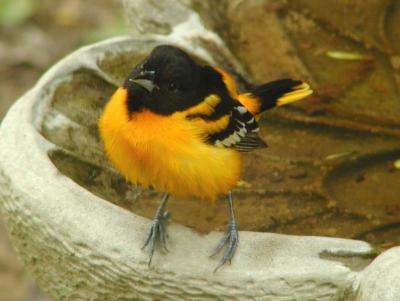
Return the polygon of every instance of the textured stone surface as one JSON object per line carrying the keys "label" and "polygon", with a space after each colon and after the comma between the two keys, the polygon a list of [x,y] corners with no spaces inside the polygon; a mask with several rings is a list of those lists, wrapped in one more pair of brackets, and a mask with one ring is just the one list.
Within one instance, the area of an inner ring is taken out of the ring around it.
{"label": "textured stone surface", "polygon": [[395,247],[383,253],[370,264],[361,274],[359,281],[360,286],[356,301],[391,301],[400,300],[400,247]]}
{"label": "textured stone surface", "polygon": [[[220,36],[213,31],[206,23],[198,12],[192,8],[201,4],[190,0],[181,0],[177,1],[173,0],[157,1],[135,0],[123,0],[124,6],[130,25],[130,31],[135,37],[144,34],[148,36],[155,36],[164,39],[165,43],[172,43],[180,46],[184,48],[188,47],[192,53],[196,54],[201,57],[207,57],[210,62],[236,74],[246,75],[245,71]],[[214,7],[219,7],[220,3],[214,2]],[[208,4],[208,1],[203,2]]]}
{"label": "textured stone surface", "polygon": [[[293,296],[304,299],[339,300],[350,293],[362,257],[371,255],[374,251],[365,242],[328,238],[287,236],[276,234],[242,232],[240,249],[231,266],[225,267],[216,273],[211,273],[218,260],[208,257],[220,235],[214,231],[204,236],[182,226],[171,224],[169,228],[170,253],[154,258],[154,268],[149,269],[147,265],[147,254],[140,249],[149,221],[97,197],[62,174],[51,162],[48,154],[56,151],[69,152],[45,140],[40,130],[48,114],[58,114],[48,110],[51,98],[57,86],[70,79],[72,73],[82,69],[91,70],[108,82],[118,81],[112,74],[104,73],[97,64],[106,55],[128,52],[143,53],[159,41],[122,38],[85,48],[71,55],[52,68],[39,82],[37,86],[16,103],[2,124],[0,148],[1,192],[1,207],[15,245],[25,264],[46,292],[56,300],[242,300],[254,298],[258,300],[292,300]],[[72,123],[67,117],[53,118],[53,128],[63,129],[63,123]]]}
{"label": "textured stone surface", "polygon": [[0,223],[0,301],[23,301],[27,300],[40,301],[50,301],[36,286],[31,278],[27,275],[22,266],[21,261],[17,257],[11,245],[3,220],[1,218]]}
{"label": "textured stone surface", "polygon": [[159,34],[164,35],[172,33],[174,27],[184,22],[192,12],[184,0],[175,0],[158,1],[154,0],[146,1],[140,1],[123,0],[124,5],[130,26],[129,27],[132,34],[140,35],[147,34]]}

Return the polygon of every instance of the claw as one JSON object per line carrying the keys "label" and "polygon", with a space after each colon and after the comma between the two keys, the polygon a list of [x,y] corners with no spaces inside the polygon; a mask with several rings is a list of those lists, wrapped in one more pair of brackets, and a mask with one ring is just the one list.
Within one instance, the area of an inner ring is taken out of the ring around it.
{"label": "claw", "polygon": [[213,257],[217,255],[223,248],[226,244],[226,243],[229,239],[230,237],[228,236],[230,236],[228,232],[226,232],[223,238],[222,238],[212,254],[211,253],[210,257]]}
{"label": "claw", "polygon": [[214,251],[211,256],[212,257],[216,255],[226,246],[226,249],[221,260],[218,265],[214,270],[214,273],[227,262],[231,263],[231,261],[237,249],[239,242],[239,236],[235,219],[233,207],[233,203],[231,191],[228,196],[229,208],[230,216],[228,226],[223,238],[222,238]]}
{"label": "claw", "polygon": [[236,223],[234,223],[230,222],[224,236],[211,256],[217,255],[225,246],[226,248],[222,258],[217,266],[214,270],[214,272],[215,272],[227,262],[229,261],[231,264],[231,261],[235,253],[239,243],[239,237],[236,225]]}
{"label": "claw", "polygon": [[166,235],[165,226],[161,226],[159,230],[160,230],[160,241],[162,248],[164,251],[165,252],[169,252],[169,251],[166,244]]}
{"label": "claw", "polygon": [[141,249],[148,247],[149,251],[149,259],[148,266],[150,267],[155,250],[157,242],[161,245],[163,251],[168,253],[168,249],[166,245],[166,228],[165,223],[169,217],[169,213],[164,211],[165,206],[168,199],[168,194],[164,194],[163,198],[154,218],[147,237],[145,242]]}

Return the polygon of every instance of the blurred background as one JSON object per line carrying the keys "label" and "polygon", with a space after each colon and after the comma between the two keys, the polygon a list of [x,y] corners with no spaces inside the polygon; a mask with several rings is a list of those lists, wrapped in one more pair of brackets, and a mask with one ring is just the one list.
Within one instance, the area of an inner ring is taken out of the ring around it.
{"label": "blurred background", "polygon": [[[125,19],[122,12],[122,6],[119,0],[45,0],[41,1],[33,0],[0,0],[0,120],[4,117],[8,109],[16,99],[28,90],[48,68],[64,56],[80,46],[110,37],[126,33]],[[3,222],[0,216],[0,301],[34,301],[49,300],[35,286],[29,277],[24,272],[21,264],[10,244]]]}

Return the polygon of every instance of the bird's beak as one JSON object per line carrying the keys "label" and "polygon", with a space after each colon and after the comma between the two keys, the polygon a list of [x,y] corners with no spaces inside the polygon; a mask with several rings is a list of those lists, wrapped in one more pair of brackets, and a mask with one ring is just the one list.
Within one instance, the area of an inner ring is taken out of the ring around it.
{"label": "bird's beak", "polygon": [[129,81],[133,82],[137,84],[145,89],[149,92],[153,92],[151,91],[155,88],[154,79],[155,75],[155,71],[143,71],[133,78],[129,78]]}

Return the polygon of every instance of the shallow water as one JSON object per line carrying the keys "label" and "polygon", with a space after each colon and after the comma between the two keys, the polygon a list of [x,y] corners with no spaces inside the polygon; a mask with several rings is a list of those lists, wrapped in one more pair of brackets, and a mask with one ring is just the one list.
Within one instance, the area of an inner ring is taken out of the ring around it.
{"label": "shallow water", "polygon": [[[216,14],[223,12],[227,18],[213,18],[199,1],[197,8],[204,17],[208,26],[215,28],[242,63],[247,74],[247,81],[238,78],[242,86],[288,76],[305,79],[310,82],[315,92],[312,97],[286,108],[278,108],[265,114],[260,122],[263,136],[270,147],[247,155],[243,176],[245,184],[234,190],[235,206],[241,230],[266,231],[302,235],[319,235],[363,239],[383,248],[389,247],[400,243],[400,172],[394,165],[395,160],[400,159],[400,45],[398,21],[400,5],[397,1],[329,1],[297,0],[285,5],[267,5],[261,1],[244,1],[239,4],[220,2],[215,9]],[[59,146],[59,150],[51,154],[51,158],[60,171],[99,196],[138,214],[151,218],[158,204],[159,195],[151,191],[142,191],[127,184],[109,164],[104,156],[97,132],[96,121],[105,103],[115,88],[88,70],[81,70],[74,75],[73,79],[60,85],[54,96],[53,110],[43,123],[42,132],[45,137]],[[173,220],[203,232],[214,230],[224,230],[227,219],[226,201],[222,198],[213,204],[195,200],[171,200],[168,205]],[[107,55],[98,65],[120,83],[142,56],[132,53],[124,53],[118,56]],[[65,116],[70,120],[58,128],[52,125],[57,113]],[[253,28],[264,28],[260,32]]]}
{"label": "shallow water", "polygon": [[[290,119],[297,109],[278,109],[274,112],[267,113],[261,122],[263,135],[271,147],[249,154],[246,158],[243,177],[245,184],[235,190],[235,206],[241,230],[262,231],[302,235],[320,235],[363,239],[384,247],[399,243],[400,219],[399,195],[400,191],[399,179],[400,171],[394,168],[393,162],[400,157],[400,151],[397,147],[399,139],[377,133],[370,133]],[[59,150],[50,154],[51,159],[61,172],[70,177],[79,184],[101,197],[138,214],[151,218],[158,204],[159,194],[151,191],[142,191],[128,184],[109,164],[103,153],[97,133],[96,121],[104,104],[114,88],[87,70],[81,70],[74,75],[73,79],[60,85],[54,95],[53,108],[44,121],[42,131],[45,137],[59,146]],[[226,202],[222,197],[214,204],[197,200],[171,200],[168,205],[172,220],[204,232],[215,230],[224,230],[227,220]],[[57,114],[63,114],[66,118],[66,123],[55,127],[53,120]]]}

